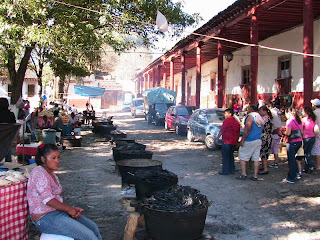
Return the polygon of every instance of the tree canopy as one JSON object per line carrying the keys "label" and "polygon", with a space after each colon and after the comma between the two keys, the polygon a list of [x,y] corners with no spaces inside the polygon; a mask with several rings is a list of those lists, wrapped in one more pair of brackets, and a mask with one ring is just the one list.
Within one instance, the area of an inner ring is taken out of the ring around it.
{"label": "tree canopy", "polygon": [[0,4],[0,57],[8,71],[13,88],[12,103],[16,102],[21,95],[22,85],[29,60],[33,51],[45,48],[46,60],[50,63],[56,74],[61,77],[74,74],[84,75],[89,73],[92,68],[97,64],[101,47],[106,44],[112,47],[115,51],[120,52],[135,46],[137,39],[142,39],[145,45],[150,45],[162,34],[154,25],[158,8],[167,18],[169,23],[173,28],[173,34],[178,35],[185,27],[194,23],[198,18],[198,14],[190,15],[183,12],[181,3],[174,3],[170,0],[63,0],[59,1],[53,0],[2,0]]}

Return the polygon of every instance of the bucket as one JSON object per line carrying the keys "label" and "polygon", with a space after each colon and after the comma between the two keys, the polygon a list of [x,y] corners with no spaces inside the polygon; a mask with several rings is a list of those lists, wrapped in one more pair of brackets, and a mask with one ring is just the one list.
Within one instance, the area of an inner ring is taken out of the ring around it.
{"label": "bucket", "polygon": [[146,227],[149,237],[159,240],[193,240],[202,237],[203,232],[205,225],[205,223],[208,207],[188,212],[174,212],[159,210],[152,209],[148,207],[144,207],[144,212]]}
{"label": "bucket", "polygon": [[63,136],[70,136],[72,131],[72,125],[65,125],[63,126],[63,130],[62,133],[63,131]]}
{"label": "bucket", "polygon": [[52,129],[45,129],[42,131],[43,139],[43,143],[47,143],[48,145],[48,143],[55,144],[56,142],[56,130]]}
{"label": "bucket", "polygon": [[136,183],[136,179],[134,175],[138,170],[152,170],[150,169],[157,170],[162,170],[162,163],[161,161],[146,159],[132,159],[128,160],[122,160],[117,162],[117,165],[119,169],[123,184],[134,184]]}
{"label": "bucket", "polygon": [[74,136],[81,136],[81,129],[79,128],[74,128]]}

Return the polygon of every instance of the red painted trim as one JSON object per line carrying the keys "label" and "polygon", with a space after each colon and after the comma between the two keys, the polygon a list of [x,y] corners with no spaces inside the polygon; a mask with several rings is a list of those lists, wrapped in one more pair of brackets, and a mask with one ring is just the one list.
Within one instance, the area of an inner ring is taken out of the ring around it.
{"label": "red painted trim", "polygon": [[[304,36],[303,45],[303,52],[306,53],[313,54],[314,48],[313,37],[314,39],[314,24],[313,20],[314,16],[313,7],[313,0],[304,0],[304,17],[303,38]],[[311,106],[310,100],[312,99],[313,85],[313,57],[309,56],[304,56],[303,61],[303,66],[304,88],[304,102],[306,106]]]}
{"label": "red painted trim", "polygon": [[200,106],[200,102],[201,84],[201,48],[199,45],[196,49],[196,107],[199,108]]}
{"label": "red painted trim", "polygon": [[171,59],[170,64],[170,90],[174,91],[174,59]]}
{"label": "red painted trim", "polygon": [[185,52],[183,52],[181,56],[181,71],[182,75],[181,82],[181,105],[185,105],[185,99],[186,101],[185,94],[186,77],[186,69],[185,64],[186,66],[185,59]]}
{"label": "red painted trim", "polygon": [[225,87],[225,83],[223,73],[224,73],[223,68],[223,53],[224,55],[222,43],[221,41],[218,41],[218,106],[219,108],[223,107],[224,101]]}
{"label": "red painted trim", "polygon": [[[251,47],[251,64],[250,77],[251,89],[251,93],[250,100],[251,104],[257,104],[257,86],[258,66],[258,47]],[[250,34],[251,43],[256,44],[258,44],[258,20],[256,15],[252,15],[251,21],[251,25]]]}

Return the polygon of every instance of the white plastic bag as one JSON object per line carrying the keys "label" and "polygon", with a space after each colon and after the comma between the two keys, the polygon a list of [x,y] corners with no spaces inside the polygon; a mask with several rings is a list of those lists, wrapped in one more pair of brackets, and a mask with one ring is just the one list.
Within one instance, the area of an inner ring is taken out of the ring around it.
{"label": "white plastic bag", "polygon": [[163,33],[168,31],[168,23],[166,18],[158,9],[157,12],[156,24],[159,30],[163,32]]}

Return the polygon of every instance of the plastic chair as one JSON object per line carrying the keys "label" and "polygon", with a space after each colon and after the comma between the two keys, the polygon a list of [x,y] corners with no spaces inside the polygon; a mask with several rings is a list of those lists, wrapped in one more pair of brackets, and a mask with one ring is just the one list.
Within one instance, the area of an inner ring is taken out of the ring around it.
{"label": "plastic chair", "polygon": [[73,238],[65,236],[53,234],[50,234],[42,233],[40,237],[40,240],[74,240]]}

